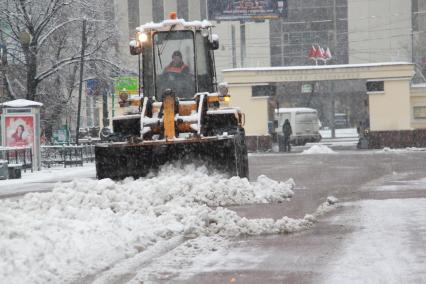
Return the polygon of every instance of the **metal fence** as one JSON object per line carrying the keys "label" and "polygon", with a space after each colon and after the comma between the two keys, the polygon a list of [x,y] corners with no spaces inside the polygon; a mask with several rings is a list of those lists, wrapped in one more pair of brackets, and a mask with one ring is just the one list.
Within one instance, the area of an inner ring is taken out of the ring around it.
{"label": "metal fence", "polygon": [[56,146],[41,146],[41,157],[42,165],[49,168],[55,165],[63,165],[64,167],[76,165],[82,166],[84,162],[94,162],[94,145],[83,145],[79,146],[69,145],[60,145]]}
{"label": "metal fence", "polygon": [[[63,165],[64,167],[76,165],[82,166],[83,163],[94,162],[95,156],[94,145],[82,145],[78,146],[68,145],[60,145],[56,146],[41,146],[41,160],[42,166],[50,168],[51,166],[58,165]],[[25,172],[28,169],[33,170],[33,166],[32,147],[0,147],[0,160],[7,160],[9,165],[20,164]]]}
{"label": "metal fence", "polygon": [[7,160],[9,165],[17,164],[21,165],[23,170],[25,171],[29,168],[32,172],[33,171],[32,164],[33,166],[32,152],[32,148],[30,147],[0,147],[0,160]]}

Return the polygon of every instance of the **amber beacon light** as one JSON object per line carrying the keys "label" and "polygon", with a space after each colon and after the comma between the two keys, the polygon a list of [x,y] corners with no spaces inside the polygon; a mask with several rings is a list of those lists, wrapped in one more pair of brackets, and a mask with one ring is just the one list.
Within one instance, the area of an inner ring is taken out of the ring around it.
{"label": "amber beacon light", "polygon": [[175,20],[177,19],[177,13],[175,12],[170,12],[169,17],[170,19]]}

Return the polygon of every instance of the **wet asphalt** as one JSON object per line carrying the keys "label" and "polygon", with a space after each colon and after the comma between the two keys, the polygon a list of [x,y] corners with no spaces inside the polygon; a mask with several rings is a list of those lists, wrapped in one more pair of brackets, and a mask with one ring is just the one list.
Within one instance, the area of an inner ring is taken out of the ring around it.
{"label": "wet asphalt", "polygon": [[[426,198],[426,188],[413,190],[373,191],[374,187],[391,183],[400,180],[414,180],[426,178],[426,152],[385,153],[381,151],[370,150],[366,151],[341,151],[337,154],[302,155],[298,153],[267,155],[269,154],[250,155],[250,179],[255,180],[258,175],[263,174],[273,179],[284,181],[292,177],[296,183],[295,194],[290,201],[279,204],[251,205],[232,207],[239,215],[249,218],[280,218],[284,216],[301,218],[308,213],[312,213],[331,195],[337,197],[340,202],[355,202],[359,200],[375,199],[376,200],[414,198]],[[343,213],[356,215],[355,208],[346,206],[338,208],[322,217],[312,229],[294,234],[247,237],[234,239],[231,251],[244,252],[247,258],[253,258],[248,263],[256,262],[255,266],[245,267],[246,260],[242,259],[237,269],[209,269],[209,272],[202,272],[184,280],[168,279],[175,283],[328,283],[327,267],[335,265],[342,250],[344,241],[348,239],[354,231],[361,229],[349,224],[338,224],[331,222],[331,218]],[[424,246],[419,238],[419,249]]]}

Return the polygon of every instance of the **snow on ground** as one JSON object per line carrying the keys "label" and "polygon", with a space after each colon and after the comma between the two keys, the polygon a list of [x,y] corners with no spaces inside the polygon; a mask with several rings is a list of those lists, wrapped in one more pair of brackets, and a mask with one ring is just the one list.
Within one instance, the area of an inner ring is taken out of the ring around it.
{"label": "snow on ground", "polygon": [[412,190],[425,190],[426,192],[426,177],[425,179],[415,180],[403,180],[393,181],[389,184],[378,186],[373,188],[373,190],[378,191],[391,191]]}
{"label": "snow on ground", "polygon": [[[203,236],[184,243],[153,261],[137,271],[137,275],[128,284],[149,283],[156,283],[160,280],[186,280],[194,275],[214,271],[234,271],[255,269],[262,260],[268,257],[268,253],[263,253],[256,249],[250,250],[232,247],[235,245],[235,241],[230,241],[226,238],[216,235],[211,236]],[[306,215],[304,219],[314,221],[321,216],[335,208],[332,204],[338,201],[335,197],[329,197],[326,202],[320,205],[316,211],[311,215]],[[97,282],[93,284],[103,284],[109,282]]]}
{"label": "snow on ground", "polygon": [[65,168],[61,166],[49,168],[44,168],[40,171],[31,172],[31,170],[27,170],[25,173],[22,169],[22,175],[21,179],[16,179],[0,180],[0,186],[7,185],[11,185],[27,183],[42,182],[46,182],[72,178],[79,177],[94,177],[96,176],[94,163],[87,163],[82,166],[74,167],[69,167]]}
{"label": "snow on ground", "polygon": [[154,262],[138,271],[137,274],[128,284],[148,283],[154,283],[160,280],[170,281],[172,277],[175,280],[179,279],[184,280],[194,275],[202,272],[232,270],[239,270],[243,264],[244,269],[255,268],[258,263],[266,256],[257,253],[255,258],[252,254],[246,253],[242,251],[233,250],[232,253],[228,253],[233,244],[225,238],[216,236],[209,237],[204,236],[199,238],[191,240],[162,256],[154,260]]}
{"label": "snow on ground", "polygon": [[313,145],[308,149],[303,151],[301,154],[333,154],[337,153],[328,147],[324,145]]}
{"label": "snow on ground", "polygon": [[333,217],[333,224],[350,224],[355,227],[355,231],[345,242],[341,256],[336,259],[331,270],[326,273],[325,283],[426,283],[426,272],[425,268],[426,256],[424,248],[426,229],[426,215],[424,211],[426,207],[426,198],[417,199],[367,200],[343,205],[359,209],[359,216],[352,211]]}
{"label": "snow on ground", "polygon": [[382,149],[375,152],[378,153],[404,153],[411,152],[426,151],[426,148],[406,147],[408,148],[393,148],[385,147]]}
{"label": "snow on ground", "polygon": [[54,183],[58,181],[69,181],[76,177],[83,178],[95,178],[96,176],[95,167],[94,163],[90,163],[77,167],[66,167],[68,168],[60,167],[44,168],[40,171],[36,171],[32,172],[28,169],[26,172],[22,171],[22,179],[16,179],[0,180],[0,196],[9,194],[13,194],[21,192],[25,192],[36,191],[38,190],[37,186],[33,187],[33,184],[50,183]]}
{"label": "snow on ground", "polygon": [[[177,168],[169,165],[164,167],[155,177],[134,180],[129,178],[121,182],[114,182],[108,179],[100,180],[81,179],[66,183],[59,183],[51,193],[30,193],[17,200],[0,200],[0,278],[2,283],[64,283],[74,281],[99,272],[118,262],[146,253],[155,245],[161,248],[161,243],[176,237],[194,238],[200,236],[218,236],[222,237],[276,233],[288,233],[303,230],[311,227],[317,215],[308,215],[303,219],[293,219],[286,217],[278,220],[268,219],[248,219],[239,217],[235,212],[219,206],[255,203],[282,202],[292,197],[294,184],[291,179],[286,182],[277,182],[261,175],[253,183],[244,178],[233,177],[229,179],[217,173],[209,174],[206,168],[190,165],[183,168]],[[326,205],[320,211],[327,211],[333,205]]]}

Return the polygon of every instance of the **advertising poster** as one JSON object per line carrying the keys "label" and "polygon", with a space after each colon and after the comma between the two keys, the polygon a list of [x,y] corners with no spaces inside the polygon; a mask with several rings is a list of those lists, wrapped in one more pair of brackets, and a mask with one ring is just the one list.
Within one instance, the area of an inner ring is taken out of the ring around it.
{"label": "advertising poster", "polygon": [[11,147],[34,147],[34,120],[33,116],[9,116],[5,118],[6,140],[6,146]]}
{"label": "advertising poster", "polygon": [[210,19],[217,20],[253,20],[272,19],[286,16],[287,10],[287,0],[225,0],[223,1],[213,1],[216,3],[209,3]]}

